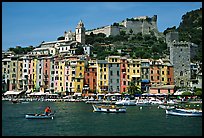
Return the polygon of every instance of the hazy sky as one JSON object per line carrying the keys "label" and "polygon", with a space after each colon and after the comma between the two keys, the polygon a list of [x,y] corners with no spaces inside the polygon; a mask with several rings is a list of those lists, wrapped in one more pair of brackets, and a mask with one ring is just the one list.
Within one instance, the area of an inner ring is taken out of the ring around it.
{"label": "hazy sky", "polygon": [[2,2],[2,50],[6,50],[11,47],[15,47],[18,45],[25,47],[30,45],[37,46],[43,41],[55,41],[59,36],[63,36],[65,31],[70,31],[75,32],[75,28],[78,23],[81,19],[84,23],[86,30],[113,24],[115,22],[120,22],[125,19],[134,17],[143,16],[147,16],[152,17],[153,15],[157,15],[157,22],[158,30],[162,32],[169,27],[173,27],[174,26],[178,27],[181,21],[183,15],[187,12],[198,9],[202,7],[202,2]]}

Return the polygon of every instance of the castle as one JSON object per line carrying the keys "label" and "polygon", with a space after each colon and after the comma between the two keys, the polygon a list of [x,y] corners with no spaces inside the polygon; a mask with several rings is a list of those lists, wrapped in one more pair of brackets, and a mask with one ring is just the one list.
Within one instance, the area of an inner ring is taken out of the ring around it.
{"label": "castle", "polygon": [[136,34],[141,32],[143,35],[146,34],[151,34],[149,33],[153,32],[155,36],[159,37],[161,36],[161,32],[160,34],[157,27],[157,15],[155,15],[151,18],[147,16],[142,16],[129,19],[128,18],[119,23],[115,23],[112,25],[110,25],[102,27],[96,29],[88,30],[86,31],[86,35],[90,35],[90,33],[96,34],[100,33],[104,33],[107,37],[111,35],[111,36],[115,36],[120,34],[121,30],[122,31],[126,32],[126,34],[131,33],[130,30],[132,31],[132,34]]}

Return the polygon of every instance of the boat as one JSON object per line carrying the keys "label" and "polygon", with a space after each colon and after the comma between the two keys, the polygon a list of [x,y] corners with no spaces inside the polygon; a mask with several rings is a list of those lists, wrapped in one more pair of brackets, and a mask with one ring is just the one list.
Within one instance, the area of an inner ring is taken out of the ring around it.
{"label": "boat", "polygon": [[150,99],[149,102],[153,105],[163,104],[163,102],[161,100],[157,99]]}
{"label": "boat", "polygon": [[92,104],[93,110],[93,112],[99,112],[114,113],[125,113],[126,111],[126,107],[124,106],[120,106],[107,104],[106,106],[106,104],[102,104],[101,106],[101,104],[97,105],[98,104]]}
{"label": "boat", "polygon": [[151,104],[148,100],[144,99],[138,99],[140,100],[136,100],[136,106],[150,106]]}
{"label": "boat", "polygon": [[13,104],[17,103],[21,103],[20,100],[16,99],[11,99],[11,101]]}
{"label": "boat", "polygon": [[54,113],[48,115],[42,114],[36,114],[32,113],[30,114],[26,114],[25,117],[27,119],[54,119],[54,115],[55,117]]}
{"label": "boat", "polygon": [[129,98],[125,98],[119,101],[117,101],[116,100],[115,105],[123,105],[127,106],[132,105],[136,105],[135,101],[131,101]]}
{"label": "boat", "polygon": [[158,108],[167,109],[174,109],[176,107],[174,105],[162,104],[158,105]]}
{"label": "boat", "polygon": [[202,110],[192,109],[186,109],[176,108],[174,109],[166,109],[166,113],[167,115],[171,115],[186,116],[194,116],[197,117],[195,116],[199,117],[197,116],[202,116]]}

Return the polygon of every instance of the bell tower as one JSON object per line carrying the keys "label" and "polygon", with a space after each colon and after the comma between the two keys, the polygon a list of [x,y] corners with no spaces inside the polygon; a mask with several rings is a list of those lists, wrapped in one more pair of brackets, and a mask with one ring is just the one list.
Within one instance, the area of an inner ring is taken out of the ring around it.
{"label": "bell tower", "polygon": [[82,20],[80,20],[76,28],[76,33],[75,31],[76,37],[76,41],[82,43],[80,44],[85,45],[85,28],[83,23]]}

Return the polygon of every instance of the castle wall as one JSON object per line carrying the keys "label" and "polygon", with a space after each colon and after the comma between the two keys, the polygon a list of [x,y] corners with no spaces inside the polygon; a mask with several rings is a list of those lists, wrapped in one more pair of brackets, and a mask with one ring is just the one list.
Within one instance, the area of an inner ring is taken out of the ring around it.
{"label": "castle wall", "polygon": [[120,23],[120,24],[124,26],[125,27],[119,26],[111,26],[111,25],[88,31],[86,31],[86,35],[90,35],[91,32],[93,32],[93,34],[103,33],[106,34],[107,37],[111,35],[114,36],[120,34],[120,31],[126,31],[124,32],[129,33],[131,28],[133,30],[133,34],[138,34],[136,33],[142,32],[142,34],[150,34],[150,30],[151,31],[155,32],[155,35],[158,36],[159,36],[158,34],[157,21],[157,17],[156,15],[151,18],[148,19],[150,20],[145,19],[141,19],[130,21],[131,20],[126,20]]}

